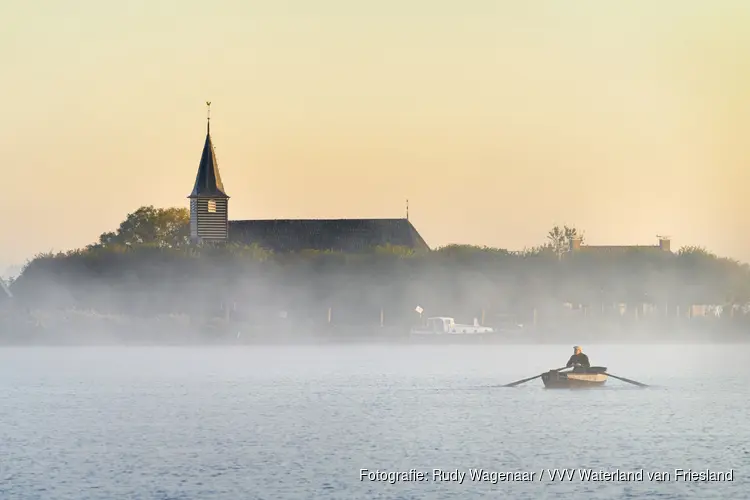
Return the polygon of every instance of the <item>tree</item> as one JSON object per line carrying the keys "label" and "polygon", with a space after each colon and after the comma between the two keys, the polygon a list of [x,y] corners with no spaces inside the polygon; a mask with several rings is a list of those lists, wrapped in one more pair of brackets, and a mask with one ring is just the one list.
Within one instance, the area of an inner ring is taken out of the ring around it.
{"label": "tree", "polygon": [[121,223],[116,231],[103,233],[99,238],[98,244],[93,246],[110,247],[121,245],[153,245],[172,248],[183,246],[188,242],[189,234],[189,224],[190,216],[187,208],[155,208],[151,206],[143,206],[132,213],[128,214],[125,220]]}
{"label": "tree", "polygon": [[555,254],[560,257],[570,249],[571,244],[574,239],[578,239],[583,244],[583,233],[578,231],[575,227],[570,227],[566,225],[561,228],[556,225],[548,233],[547,237],[548,243],[548,247],[552,249]]}

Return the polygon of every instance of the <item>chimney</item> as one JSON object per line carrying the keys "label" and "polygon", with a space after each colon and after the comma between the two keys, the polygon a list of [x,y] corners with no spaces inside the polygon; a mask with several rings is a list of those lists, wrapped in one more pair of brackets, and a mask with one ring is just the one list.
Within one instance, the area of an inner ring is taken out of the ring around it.
{"label": "chimney", "polygon": [[671,252],[671,243],[669,238],[667,237],[661,237],[660,235],[659,240],[659,246],[660,250],[667,252]]}
{"label": "chimney", "polygon": [[578,250],[582,247],[581,246],[582,241],[580,237],[575,237],[571,239],[570,244],[570,251],[573,252]]}

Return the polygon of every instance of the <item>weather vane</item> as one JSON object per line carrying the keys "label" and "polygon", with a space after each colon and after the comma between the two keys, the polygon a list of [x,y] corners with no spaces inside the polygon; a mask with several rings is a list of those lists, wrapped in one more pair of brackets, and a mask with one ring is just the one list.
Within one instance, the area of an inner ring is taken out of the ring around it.
{"label": "weather vane", "polygon": [[207,128],[210,132],[210,109],[211,101],[206,101],[207,109]]}

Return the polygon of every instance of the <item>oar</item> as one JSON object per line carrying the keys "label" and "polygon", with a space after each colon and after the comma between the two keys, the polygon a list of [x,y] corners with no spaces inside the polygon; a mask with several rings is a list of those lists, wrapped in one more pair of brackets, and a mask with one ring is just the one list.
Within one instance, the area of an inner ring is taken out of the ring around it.
{"label": "oar", "polygon": [[[543,373],[532,377],[520,380],[501,386],[502,387],[513,387],[532,380],[542,377],[545,374]],[[564,367],[556,369],[550,371],[559,371],[563,370],[568,367]]]}
{"label": "oar", "polygon": [[609,376],[628,383],[642,387],[649,387],[648,385],[629,379],[622,377],[621,377],[608,373],[605,374]]}

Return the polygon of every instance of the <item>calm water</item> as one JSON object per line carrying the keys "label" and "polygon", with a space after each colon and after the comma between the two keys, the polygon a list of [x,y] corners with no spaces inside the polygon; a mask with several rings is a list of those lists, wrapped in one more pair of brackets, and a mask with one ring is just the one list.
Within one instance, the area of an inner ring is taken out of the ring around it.
{"label": "calm water", "polygon": [[[571,352],[568,346],[408,346],[181,348],[0,348],[0,499],[389,499],[556,498],[562,495],[589,498],[750,499],[749,346],[679,347],[590,346],[587,350],[593,364],[608,366],[612,373],[656,385],[642,390],[610,378],[605,389],[585,391],[549,391],[537,379],[514,389],[491,387],[564,365]],[[535,472],[534,482],[442,481],[431,480],[434,468],[467,472],[471,467],[500,472]],[[644,481],[583,481],[577,476],[571,481],[538,477],[542,469],[644,470]],[[427,482],[360,481],[360,469],[428,472]],[[733,482],[675,481],[675,468],[734,472]],[[672,472],[669,482],[649,481],[648,472]]]}

